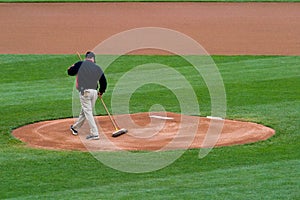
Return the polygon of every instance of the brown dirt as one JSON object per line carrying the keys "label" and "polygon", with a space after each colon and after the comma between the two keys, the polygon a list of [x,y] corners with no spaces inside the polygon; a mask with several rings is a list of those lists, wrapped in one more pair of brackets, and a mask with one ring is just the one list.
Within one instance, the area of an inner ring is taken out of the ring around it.
{"label": "brown dirt", "polygon": [[88,49],[92,49],[104,40],[117,33],[133,28],[150,26],[167,28],[179,31],[191,37],[200,43],[210,54],[236,55],[247,54],[300,55],[300,3],[294,3],[92,3],[58,3],[44,4],[29,3],[23,4],[1,3],[0,8],[0,42],[0,54],[73,54],[77,51],[84,52]]}
{"label": "brown dirt", "polygon": [[[79,136],[73,136],[68,128],[73,124],[75,119],[64,119],[34,123],[14,130],[12,134],[17,138],[25,142],[28,146],[40,148],[52,149],[102,151],[131,150],[154,150],[158,151],[162,150],[181,149],[222,146],[250,143],[267,139],[276,133],[273,129],[254,123],[229,120],[222,120],[183,115],[168,112],[166,113],[138,113],[130,115],[117,115],[115,117],[120,127],[128,129],[128,133],[115,138],[110,136],[114,130],[108,116],[97,116],[96,118],[100,131],[100,140],[90,141],[84,139],[89,131],[87,123],[79,130]],[[163,119],[153,118],[156,116],[160,116],[172,118],[173,119]]]}

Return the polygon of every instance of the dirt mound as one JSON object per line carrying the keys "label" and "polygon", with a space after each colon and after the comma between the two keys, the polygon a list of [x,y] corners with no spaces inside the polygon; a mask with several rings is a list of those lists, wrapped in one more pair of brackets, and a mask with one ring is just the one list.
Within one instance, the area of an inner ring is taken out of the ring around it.
{"label": "dirt mound", "polygon": [[176,149],[201,148],[205,147],[222,146],[250,143],[267,139],[276,133],[274,130],[259,124],[230,120],[226,120],[215,118],[196,117],[167,112],[168,113],[139,113],[128,115],[117,115],[115,118],[120,127],[128,129],[128,133],[119,137],[114,138],[110,136],[114,130],[108,116],[99,116],[95,117],[99,128],[100,136],[100,140],[91,141],[84,139],[89,132],[89,128],[87,123],[80,129],[78,136],[73,136],[69,129],[70,125],[74,123],[74,118],[40,122],[24,126],[14,130],[12,133],[15,137],[21,140],[31,147],[51,149],[76,150],[87,151],[106,151],[129,150],[147,150],[156,151]]}

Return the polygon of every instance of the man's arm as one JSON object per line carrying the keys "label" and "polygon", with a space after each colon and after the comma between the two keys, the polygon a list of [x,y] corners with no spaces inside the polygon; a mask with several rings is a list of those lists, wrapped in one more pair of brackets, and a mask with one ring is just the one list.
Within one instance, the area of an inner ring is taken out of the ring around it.
{"label": "man's arm", "polygon": [[105,76],[104,73],[103,73],[99,80],[100,87],[99,92],[100,95],[102,95],[105,91],[107,87],[107,81]]}
{"label": "man's arm", "polygon": [[82,63],[82,61],[80,61],[76,63],[70,67],[69,67],[67,71],[68,75],[73,76],[75,76],[77,74]]}

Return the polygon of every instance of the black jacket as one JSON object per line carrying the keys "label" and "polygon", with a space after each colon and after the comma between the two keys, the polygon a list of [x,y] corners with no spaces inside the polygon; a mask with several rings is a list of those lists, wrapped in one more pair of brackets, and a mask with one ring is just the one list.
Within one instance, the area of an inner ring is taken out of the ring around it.
{"label": "black jacket", "polygon": [[85,60],[87,61],[80,61],[69,67],[67,71],[69,76],[77,76],[76,79],[76,87],[78,91],[82,92],[86,89],[98,89],[98,81],[100,86],[99,90],[100,94],[104,93],[107,87],[107,83],[106,78],[101,68],[97,65],[91,61]]}

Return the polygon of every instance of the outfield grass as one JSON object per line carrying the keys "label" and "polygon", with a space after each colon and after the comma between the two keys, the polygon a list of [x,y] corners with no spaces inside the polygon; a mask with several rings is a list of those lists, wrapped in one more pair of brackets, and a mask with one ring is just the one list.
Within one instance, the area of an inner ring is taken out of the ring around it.
{"label": "outfield grass", "polygon": [[[41,150],[26,148],[24,144],[12,137],[10,133],[12,129],[27,124],[42,120],[72,117],[72,89],[74,85],[74,77],[68,77],[66,73],[67,67],[78,59],[74,55],[0,55],[1,72],[0,77],[1,104],[0,145],[0,199],[10,198],[21,199],[205,199],[300,199],[300,162],[299,143],[300,93],[299,89],[300,81],[300,56],[213,56],[224,81],[227,97],[227,118],[245,120],[264,124],[276,130],[276,135],[266,141],[245,145],[230,147],[215,148],[203,159],[198,159],[199,150],[195,149],[186,151],[183,156],[171,165],[158,171],[141,174],[130,174],[114,170],[102,164],[87,152]],[[104,97],[110,106],[109,102],[113,88],[118,78],[124,73],[136,66],[147,63],[158,63],[170,66],[182,73],[190,82],[198,95],[202,115],[208,115],[210,111],[210,99],[206,86],[202,80],[192,68],[188,67],[188,63],[176,56],[123,56],[114,62],[106,72],[110,87]],[[177,101],[167,101],[173,99],[171,91],[149,85],[140,89],[133,96],[130,102],[130,113],[145,111],[156,101],[165,106],[168,111],[178,112]],[[164,98],[157,98],[153,101],[145,96],[164,95]],[[104,114],[99,101],[97,105],[97,114]]]}

